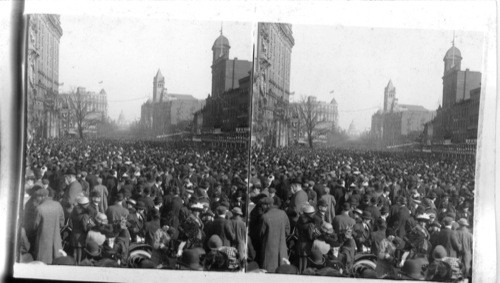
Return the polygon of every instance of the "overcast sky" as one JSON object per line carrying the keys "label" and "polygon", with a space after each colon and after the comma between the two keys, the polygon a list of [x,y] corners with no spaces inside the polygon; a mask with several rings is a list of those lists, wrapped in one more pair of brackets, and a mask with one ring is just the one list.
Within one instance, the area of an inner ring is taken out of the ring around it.
{"label": "overcast sky", "polygon": [[[294,100],[304,95],[313,95],[324,101],[330,101],[335,97],[339,106],[339,125],[346,129],[353,120],[356,129],[362,131],[370,127],[372,114],[382,107],[385,88],[391,78],[396,90],[396,96],[401,104],[414,104],[421,105],[431,110],[435,110],[442,96],[442,77],[444,69],[443,57],[452,44],[453,30],[425,30],[306,25],[292,25],[296,45],[292,48],[291,79],[291,92],[295,91]],[[455,46],[462,52],[462,68],[481,72],[484,34],[476,32],[455,31]]]}
{"label": "overcast sky", "polygon": [[[212,45],[220,33],[221,21],[173,20],[143,17],[137,18],[80,16],[72,15],[61,15],[61,22],[63,33],[60,44],[60,58],[59,81],[64,83],[59,92],[69,91],[73,87],[81,86],[90,91],[99,92],[102,87],[108,94],[109,116],[113,119],[117,119],[122,109],[127,120],[132,121],[140,118],[140,105],[152,96],[153,79],[159,68],[165,78],[165,85],[170,93],[189,94],[203,100],[211,90],[211,81]],[[236,57],[243,60],[252,60],[252,23],[223,22],[223,33],[228,39],[231,45],[230,58]]]}

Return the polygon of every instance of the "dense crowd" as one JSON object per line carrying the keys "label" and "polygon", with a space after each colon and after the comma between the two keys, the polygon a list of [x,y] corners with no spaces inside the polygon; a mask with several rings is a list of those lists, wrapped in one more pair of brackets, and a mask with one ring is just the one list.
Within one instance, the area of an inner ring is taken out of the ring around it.
{"label": "dense crowd", "polygon": [[451,281],[470,278],[472,270],[472,235],[474,192],[474,159],[467,157],[459,160],[437,155],[406,152],[375,152],[356,150],[340,150],[293,148],[275,149],[253,149],[251,155],[249,221],[249,242],[255,252],[248,256],[259,268],[278,273],[400,279]]}
{"label": "dense crowd", "polygon": [[175,142],[166,143],[137,141],[55,139],[33,142],[28,150],[25,187],[26,192],[21,235],[20,261],[49,264],[202,270],[233,271],[242,270],[246,261],[246,227],[245,220],[247,208],[247,151],[240,149],[230,149],[203,147],[194,144]]}
{"label": "dense crowd", "polygon": [[462,158],[410,152],[378,152],[358,150],[287,148],[246,150],[203,146],[188,142],[172,142],[57,139],[33,142],[28,150],[21,238],[20,261],[53,264],[147,268],[254,272],[447,281],[470,277],[472,272],[472,245],[474,186],[474,160],[472,156]]}

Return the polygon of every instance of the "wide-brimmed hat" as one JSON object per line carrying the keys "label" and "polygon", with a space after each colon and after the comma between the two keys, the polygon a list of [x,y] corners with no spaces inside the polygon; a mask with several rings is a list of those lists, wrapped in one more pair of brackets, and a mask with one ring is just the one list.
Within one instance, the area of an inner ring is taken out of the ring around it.
{"label": "wide-brimmed hat", "polygon": [[461,226],[463,226],[468,227],[469,225],[468,221],[466,220],[468,219],[462,218],[460,219],[459,219],[457,223]]}
{"label": "wide-brimmed hat", "polygon": [[223,244],[221,239],[218,235],[214,234],[209,239],[207,243],[207,246],[212,250],[219,250],[222,246]]}
{"label": "wide-brimmed hat", "polygon": [[435,247],[432,253],[433,258],[436,259],[440,259],[446,257],[447,257],[447,252],[445,248],[441,245],[439,245]]}
{"label": "wide-brimmed hat", "polygon": [[313,206],[309,205],[305,205],[303,208],[303,213],[306,214],[311,214],[315,212],[315,208]]}
{"label": "wide-brimmed hat", "polygon": [[420,214],[416,216],[416,220],[424,221],[428,221],[430,220],[430,216],[426,213],[421,213],[423,214]]}
{"label": "wide-brimmed hat", "polygon": [[132,199],[128,199],[127,202],[128,203],[134,206],[138,205],[137,204],[136,200]]}
{"label": "wide-brimmed hat", "polygon": [[203,205],[201,203],[197,202],[198,203],[195,203],[190,206],[191,210],[195,210],[202,211],[203,209]]}
{"label": "wide-brimmed hat", "polygon": [[327,222],[323,222],[323,224],[321,226],[321,230],[326,233],[329,234],[333,234],[334,230],[332,224],[331,224]]}
{"label": "wide-brimmed hat", "polygon": [[412,259],[405,261],[405,262],[400,272],[402,276],[403,279],[414,279],[421,280],[425,279],[422,268],[422,263],[417,260],[413,259]]}
{"label": "wide-brimmed hat", "polygon": [[64,174],[65,175],[76,175],[76,172],[74,168],[72,167],[70,168],[68,168]]}
{"label": "wide-brimmed hat", "polygon": [[183,251],[182,255],[179,261],[178,260],[179,265],[192,270],[202,270],[203,268],[201,264],[200,263],[200,255],[204,252],[200,249],[198,248],[194,248],[192,249],[188,249]]}
{"label": "wide-brimmed hat", "polygon": [[218,215],[223,215],[227,213],[227,207],[225,206],[221,206],[223,205],[219,206],[216,209],[217,216]]}
{"label": "wide-brimmed hat", "polygon": [[360,216],[364,215],[363,214],[363,211],[361,209],[357,208],[353,210],[353,213],[355,213],[359,215]]}
{"label": "wide-brimmed hat", "polygon": [[77,203],[80,205],[84,205],[89,203],[89,199],[88,198],[84,196],[81,196],[77,198]]}
{"label": "wide-brimmed hat", "polygon": [[100,256],[101,252],[101,249],[97,243],[93,241],[89,241],[86,245],[84,249],[84,252],[93,257],[97,257]]}
{"label": "wide-brimmed hat", "polygon": [[319,249],[312,249],[309,257],[308,258],[309,261],[315,265],[322,265],[325,263],[325,259],[323,255]]}

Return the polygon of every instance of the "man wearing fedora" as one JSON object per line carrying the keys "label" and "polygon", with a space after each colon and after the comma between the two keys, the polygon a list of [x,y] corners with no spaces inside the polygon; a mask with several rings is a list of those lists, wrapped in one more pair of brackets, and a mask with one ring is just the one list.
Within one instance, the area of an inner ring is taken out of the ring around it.
{"label": "man wearing fedora", "polygon": [[100,211],[104,212],[107,210],[108,206],[108,202],[109,194],[108,189],[102,184],[102,180],[103,181],[101,177],[99,177],[96,179],[97,185],[94,186],[93,191],[97,191],[101,195],[101,199],[99,203],[99,205]]}
{"label": "man wearing fedora", "polygon": [[290,232],[290,223],[287,214],[283,211],[273,206],[274,200],[270,197],[264,197],[259,200],[259,204],[264,214],[262,215],[261,222],[262,223],[258,232],[259,250],[255,250],[259,255],[257,258],[260,267],[270,272],[275,272],[277,268],[283,264],[285,264],[284,259],[288,260],[288,255],[287,251],[286,238]]}
{"label": "man wearing fedora", "polygon": [[70,215],[73,209],[77,204],[77,198],[83,194],[83,189],[81,184],[77,181],[76,177],[76,173],[75,169],[71,167],[64,173],[65,179],[65,183],[67,186],[64,192],[61,202],[65,210],[65,216],[67,219]]}
{"label": "man wearing fedora", "polygon": [[37,204],[35,214],[34,229],[36,232],[36,239],[34,243],[34,252],[33,257],[35,260],[43,262],[47,264],[51,264],[55,258],[60,256],[59,250],[62,250],[62,243],[60,231],[65,222],[63,209],[59,202],[53,200],[47,197],[49,193],[47,189],[39,189],[33,195],[36,199]]}
{"label": "man wearing fedora", "polygon": [[457,222],[460,226],[456,231],[458,243],[459,243],[461,252],[459,258],[461,258],[464,266],[464,273],[466,276],[470,276],[472,261],[473,236],[469,229],[469,224],[467,219],[462,218]]}
{"label": "man wearing fedora", "polygon": [[124,201],[124,197],[122,193],[118,193],[115,200],[114,204],[108,207],[106,214],[110,223],[114,224],[119,222],[124,218],[126,219],[129,213],[128,209],[125,208],[122,203]]}
{"label": "man wearing fedora", "polygon": [[245,223],[243,220],[243,213],[241,207],[235,207],[231,210],[233,217],[229,222],[234,238],[231,239],[231,245],[237,248],[240,258],[240,260],[244,260],[246,257],[246,242],[247,228]]}

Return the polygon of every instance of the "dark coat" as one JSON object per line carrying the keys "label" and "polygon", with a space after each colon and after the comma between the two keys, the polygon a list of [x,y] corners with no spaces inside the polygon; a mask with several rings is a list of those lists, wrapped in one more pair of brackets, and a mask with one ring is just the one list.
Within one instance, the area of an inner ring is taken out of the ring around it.
{"label": "dark coat", "polygon": [[115,223],[121,221],[122,218],[127,218],[129,211],[120,204],[118,204],[118,203],[108,207],[106,214],[109,223]]}
{"label": "dark coat", "polygon": [[259,238],[261,243],[260,248],[259,266],[269,272],[275,272],[276,269],[283,264],[282,259],[284,258],[288,259],[286,240],[287,235],[290,233],[290,225],[288,217],[284,211],[276,208],[272,208],[262,215],[262,224],[260,228]]}
{"label": "dark coat", "polygon": [[335,216],[332,222],[333,229],[334,229],[337,235],[338,235],[349,226],[353,227],[356,223],[354,219],[348,216],[343,214],[338,214],[340,215]]}
{"label": "dark coat", "polygon": [[41,261],[47,264],[51,264],[54,259],[60,256],[59,249],[62,249],[61,228],[64,224],[65,219],[63,209],[59,202],[49,199],[45,199],[41,204],[36,207],[35,221],[34,226],[37,232],[34,251],[34,257],[37,261]]}
{"label": "dark coat", "polygon": [[447,228],[443,228],[437,235],[432,244],[434,249],[436,246],[441,245],[445,248],[448,257],[458,257],[461,251],[460,244],[459,244],[456,231]]}

